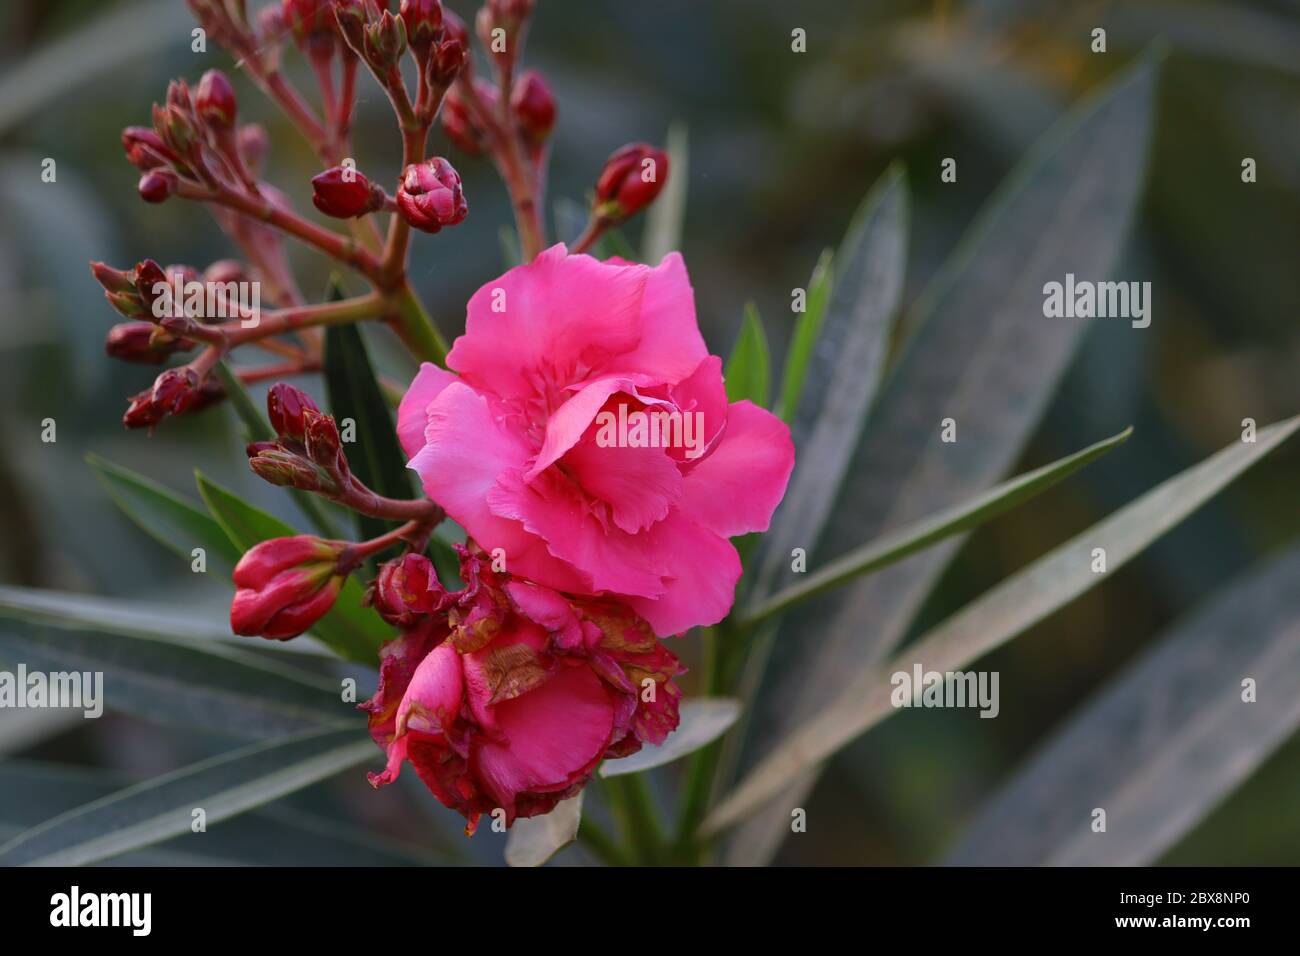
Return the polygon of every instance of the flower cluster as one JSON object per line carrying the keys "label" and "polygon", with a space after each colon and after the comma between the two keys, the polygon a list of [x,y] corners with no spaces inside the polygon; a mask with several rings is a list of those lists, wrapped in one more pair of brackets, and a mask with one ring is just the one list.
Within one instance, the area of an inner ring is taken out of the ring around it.
{"label": "flower cluster", "polygon": [[[209,70],[195,89],[175,80],[147,126],[126,129],[121,139],[145,202],[187,199],[207,206],[243,255],[200,269],[145,260],[129,271],[91,264],[108,300],[127,320],[108,333],[109,355],[155,366],[180,353],[197,353],[132,398],[124,424],[148,428],[219,401],[244,384],[318,372],[324,364],[324,327],[372,320],[387,323],[422,364],[397,408],[397,438],[428,497],[400,501],[377,493],[353,473],[337,423],[304,392],[281,381],[267,393],[267,413],[275,437],[248,445],[249,467],[262,479],[395,526],[363,542],[299,535],[265,541],[247,550],[235,568],[231,628],[239,634],[286,641],[311,629],[335,607],[349,575],[377,566],[364,600],[397,634],[380,651],[378,692],[363,707],[387,762],[373,784],[390,783],[408,760],[436,797],[470,821],[500,808],[508,822],[546,812],[582,787],[600,762],[662,743],[678,725],[680,663],[660,639],[720,621],[731,608],[742,565],[730,538],[766,528],[794,464],[786,425],[751,402],[727,402],[720,361],[703,345],[684,262],[675,253],[654,267],[588,255],[607,233],[656,200],[669,174],[668,155],[641,142],[616,150],[594,184],[587,227],[571,245],[547,245],[543,193],[557,106],[545,78],[522,64],[534,0],[486,0],[472,24],[481,49],[477,64],[469,27],[435,0],[282,0],[251,19],[239,0],[188,0],[208,36],[229,50],[252,83],[291,120],[319,158],[323,170],[311,179],[312,205],[338,229],[297,213],[285,195],[262,178],[269,142],[261,126],[243,122],[235,88],[225,73]],[[429,133],[436,124],[464,154],[491,159],[512,202],[522,264],[484,286],[468,303],[465,332],[449,350],[407,280],[412,233],[441,233],[466,219],[469,207],[460,176],[448,158],[427,154]],[[393,111],[402,157],[386,175],[359,170],[350,155],[350,131],[361,69],[371,75]],[[354,273],[369,290],[352,298],[307,304],[282,245],[299,240]],[[431,535],[448,516],[465,532],[455,585],[435,571]],[[307,58],[319,95],[317,108],[294,87],[280,66],[289,42]],[[227,361],[245,346],[268,353],[270,365]]]}

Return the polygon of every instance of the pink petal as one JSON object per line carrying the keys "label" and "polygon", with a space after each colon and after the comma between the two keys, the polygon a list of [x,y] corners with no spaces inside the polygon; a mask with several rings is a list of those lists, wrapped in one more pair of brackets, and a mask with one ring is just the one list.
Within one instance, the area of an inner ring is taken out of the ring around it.
{"label": "pink petal", "polygon": [[641,537],[650,539],[648,551],[671,557],[673,570],[663,594],[653,598],[630,596],[627,603],[661,636],[680,634],[693,627],[716,624],[729,612],[734,600],[735,587],[742,569],[738,553],[729,541],[697,524],[678,509],[674,509],[665,520],[657,524]]}
{"label": "pink petal", "polygon": [[730,405],[725,433],[717,447],[686,474],[679,507],[706,528],[723,537],[731,537],[750,532],[767,530],[773,512],[783,497],[794,463],[794,450],[788,427],[778,417],[746,400]]}
{"label": "pink petal", "polygon": [[605,403],[614,394],[624,392],[637,397],[642,403],[653,403],[659,400],[645,398],[637,394],[636,387],[652,384],[645,376],[605,376],[585,382],[548,418],[545,438],[536,460],[524,477],[526,481],[531,481],[542,471],[557,460],[581,438]]}
{"label": "pink petal", "polygon": [[580,591],[544,582],[550,586],[573,593],[598,593],[606,590],[654,597],[664,591],[663,576],[671,572],[671,555],[647,553],[643,535],[633,535],[605,524],[583,492],[571,479],[551,468],[530,484],[524,484],[521,472],[505,473],[487,495],[487,504],[498,518],[522,522],[525,529],[544,540],[549,553],[583,574],[590,582],[588,590]]}
{"label": "pink petal", "polygon": [[679,253],[673,252],[665,256],[659,266],[649,271],[645,284],[640,316],[641,338],[635,349],[608,362],[602,370],[607,373],[622,372],[647,374],[661,381],[678,382],[692,373],[708,353],[697,322],[693,292],[683,259]]}
{"label": "pink petal", "polygon": [[589,494],[609,504],[614,523],[626,533],[635,534],[663,519],[682,493],[683,479],[678,466],[663,448],[601,447],[593,440],[587,439],[577,444],[562,459],[563,465]]}
{"label": "pink petal", "polygon": [[407,732],[444,736],[446,728],[459,716],[462,698],[463,682],[460,656],[451,642],[444,642],[433,649],[417,667],[397,713],[397,729],[399,734]]}
{"label": "pink petal", "polygon": [[[468,302],[466,332],[456,340],[447,362],[468,382],[506,399],[527,400],[584,380],[614,357],[635,349],[642,338],[641,301],[650,270],[642,266],[610,266],[584,255],[568,256],[562,243],[541,253],[531,264],[517,267],[479,289]],[[494,312],[494,302],[504,307]]]}
{"label": "pink petal", "polygon": [[427,418],[427,407],[445,387],[457,381],[457,376],[429,362],[424,362],[399,404],[397,416],[397,432],[402,447],[409,459],[415,456],[425,443],[424,435]]}
{"label": "pink petal", "polygon": [[428,497],[443,507],[485,550],[504,549],[509,570],[539,583],[562,590],[583,593],[590,586],[584,577],[548,553],[544,542],[531,534],[517,521],[493,513],[488,506],[488,495],[502,472],[520,470],[533,451],[525,439],[492,412],[487,399],[462,382],[449,384],[429,406],[424,448],[407,465],[419,474]]}
{"label": "pink petal", "polygon": [[559,592],[524,581],[510,581],[505,584],[505,590],[521,614],[555,636],[558,645],[568,651],[583,645],[583,630],[580,621],[569,602]]}
{"label": "pink petal", "polygon": [[601,758],[610,739],[614,723],[614,706],[600,679],[584,664],[562,667],[554,677],[536,690],[496,705],[497,725],[506,738],[502,743],[485,739],[476,746],[474,756],[479,777],[503,807],[512,808],[518,793],[562,790],[589,773]]}

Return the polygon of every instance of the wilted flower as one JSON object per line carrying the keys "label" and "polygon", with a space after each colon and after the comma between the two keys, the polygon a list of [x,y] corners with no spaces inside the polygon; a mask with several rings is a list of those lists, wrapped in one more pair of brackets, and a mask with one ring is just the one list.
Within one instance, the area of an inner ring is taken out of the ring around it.
{"label": "wilted flower", "polygon": [[370,778],[375,787],[392,782],[407,759],[438,800],[466,816],[471,834],[481,814],[504,809],[506,822],[545,813],[583,787],[601,760],[634,754],[645,743],[660,744],[677,725],[680,692],[673,679],[683,671],[676,658],[657,641],[649,626],[629,609],[615,602],[580,600],[493,572],[483,555],[462,549],[462,577],[470,584],[455,596],[447,614],[425,617],[383,649],[379,690],[362,708],[369,712],[372,737],[387,752],[387,768]]}

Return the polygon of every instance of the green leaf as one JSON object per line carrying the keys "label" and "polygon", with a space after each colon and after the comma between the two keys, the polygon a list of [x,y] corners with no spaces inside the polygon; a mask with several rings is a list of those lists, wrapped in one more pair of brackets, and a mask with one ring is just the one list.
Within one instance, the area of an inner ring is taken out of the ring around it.
{"label": "green leaf", "polygon": [[580,791],[576,796],[560,801],[549,813],[534,817],[517,819],[510,829],[505,850],[505,860],[510,867],[538,867],[548,861],[553,855],[576,839],[581,819],[583,796]]}
{"label": "green leaf", "polygon": [[95,702],[109,710],[129,713],[167,725],[181,725],[251,740],[292,734],[356,718],[354,706],[342,702],[338,686],[284,665],[243,653],[221,643],[119,635],[109,639],[101,634],[33,627],[12,622],[0,627],[0,658],[12,664],[23,662],[31,669],[103,673],[103,700]]}
{"label": "green leaf", "polygon": [[753,302],[747,303],[741,329],[725,368],[724,375],[727,397],[729,402],[748,400],[761,407],[766,407],[768,400],[770,372],[770,358],[768,345],[761,319]]}
{"label": "green leaf", "polygon": [[1131,428],[1066,457],[1003,483],[967,501],[869,543],[826,565],[800,582],[763,601],[742,615],[741,626],[748,626],[843,584],[857,577],[896,562],[945,538],[975,528],[1042,493],[1125,441],[1133,433]]}
{"label": "green leaf", "polygon": [[[1092,320],[1044,320],[1041,288],[1069,272],[1099,280],[1107,278],[1124,244],[1141,190],[1152,122],[1157,71],[1155,58],[1145,58],[1076,108],[1041,139],[1000,186],[915,306],[907,328],[915,329],[875,403],[848,470],[855,475],[825,507],[836,515],[816,545],[816,563],[833,559],[882,534],[914,522],[1001,480],[1020,456]],[[817,652],[773,669],[778,681],[762,692],[762,700],[784,702],[768,723],[777,739],[792,732],[895,649],[963,539],[960,535],[817,602],[797,622],[804,633],[816,633]],[[727,863],[755,865],[765,861],[788,831],[788,816],[773,810],[735,836]],[[814,773],[789,781],[787,805],[798,805],[816,777]],[[940,428],[945,417],[956,421],[958,441],[943,442]]]}
{"label": "green leaf", "polygon": [[[393,636],[390,628],[372,611],[362,606],[363,588],[353,575],[346,581],[331,611],[312,627],[311,632],[345,659],[377,667],[377,652],[380,645]],[[219,523],[242,553],[261,541],[297,535],[298,531],[275,517],[249,504],[196,471],[196,479],[201,496]]]}
{"label": "green leaf", "polygon": [[192,560],[192,548],[201,547],[209,558],[220,562],[228,570],[239,560],[240,552],[213,518],[188,500],[144,476],[89,453],[86,460],[112,500],[141,529],[188,562]]}
{"label": "green leaf", "polygon": [[782,386],[778,414],[787,424],[794,421],[809,365],[819,338],[833,284],[833,252],[829,249],[823,251],[815,267],[806,292],[805,308],[796,321],[782,376]]}
{"label": "green leaf", "polygon": [[245,747],[133,786],[60,815],[25,832],[0,848],[0,865],[78,866],[92,863],[190,832],[193,809],[203,808],[209,826],[268,803],[377,757],[373,742],[359,738],[355,726],[344,729],[328,729]]}
{"label": "green leaf", "polygon": [[[339,423],[348,418],[355,422],[357,441],[345,447],[350,467],[357,478],[382,496],[399,499],[411,499],[412,493],[406,459],[398,442],[395,425],[369,359],[367,349],[356,325],[336,325],[326,331],[324,370],[331,412]],[[359,516],[359,527],[364,538],[378,537],[392,527],[381,519]]]}
{"label": "green leaf", "polygon": [[[1225,586],[1082,707],[979,812],[948,862],[958,865],[1151,866],[1300,727],[1300,618],[1300,546],[1294,548]],[[1094,807],[1106,808],[1107,835],[1101,839],[1085,825]],[[1250,703],[1242,700],[1244,676],[1256,679],[1258,697]]]}
{"label": "green leaf", "polygon": [[[282,802],[256,810],[220,824],[219,829],[204,833],[188,832],[146,850],[138,850],[112,858],[110,865],[220,865],[232,863],[249,866],[405,866],[443,862],[440,858],[427,856],[420,847],[393,844],[384,837]],[[116,772],[28,760],[9,760],[0,765],[0,829],[13,831],[0,839],[7,840],[53,816],[108,796],[136,781]]]}
{"label": "green leaf", "polygon": [[668,178],[659,196],[647,211],[643,237],[641,261],[655,267],[669,252],[680,249],[684,223],[689,179],[689,145],[688,128],[683,121],[674,121],[668,128],[666,150],[669,160]]}
{"label": "green leaf", "polygon": [[[887,663],[870,668],[847,689],[781,740],[705,821],[705,829],[714,831],[733,823],[783,790],[792,779],[816,766],[896,710],[891,703],[891,675],[899,671],[911,672],[918,663],[925,671],[954,672],[1035,625],[1103,581],[1300,429],[1299,416],[1259,430],[1254,444],[1237,441],[1197,465],[1168,480],[999,584],[907,647]],[[1105,549],[1105,572],[1093,571],[1094,554],[1097,548]]]}
{"label": "green leaf", "polygon": [[682,701],[679,727],[659,746],[644,746],[640,751],[627,757],[604,761],[600,767],[600,776],[607,777],[637,773],[673,762],[694,752],[722,736],[739,718],[742,708],[741,701],[729,698],[704,698]]}

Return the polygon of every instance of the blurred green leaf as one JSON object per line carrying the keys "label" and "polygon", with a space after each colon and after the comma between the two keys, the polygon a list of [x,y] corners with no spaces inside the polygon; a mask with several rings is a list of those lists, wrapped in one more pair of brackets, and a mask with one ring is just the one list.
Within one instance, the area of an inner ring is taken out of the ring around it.
{"label": "blurred green leaf", "polygon": [[[345,448],[352,471],[361,482],[382,496],[406,500],[412,497],[411,484],[404,454],[398,442],[395,425],[370,362],[368,352],[359,330],[355,325],[334,325],[326,331],[324,370],[331,412],[338,423],[350,418],[355,422],[357,441]],[[379,519],[358,515],[358,525],[364,538],[378,537],[390,529],[392,524]]]}
{"label": "blurred green leaf", "polygon": [[[1159,60],[1148,55],[1075,108],[1031,149],[989,200],[952,255],[915,304],[909,328],[916,329],[882,389],[849,468],[855,476],[825,508],[837,516],[816,544],[817,563],[837,557],[881,534],[919,520],[1000,480],[1021,454],[1092,319],[1045,320],[1042,315],[1042,285],[1071,273],[1097,280],[1107,278],[1125,242],[1143,183]],[[802,633],[815,636],[817,649],[774,671],[778,681],[760,697],[783,704],[770,718],[775,738],[788,737],[895,648],[964,538],[959,536],[832,594],[800,614]],[[766,861],[789,829],[788,818],[776,805],[799,805],[816,777],[813,772],[788,780],[787,795],[733,836],[727,862],[752,865]],[[940,432],[947,417],[955,420],[957,441],[944,443]]]}
{"label": "blurred green leaf", "polygon": [[522,255],[517,235],[513,227],[503,224],[498,231],[498,239],[503,268],[508,270],[522,264]]}
{"label": "blurred green leaf", "polygon": [[[187,832],[151,848],[112,858],[110,865],[242,865],[275,866],[290,860],[301,866],[405,866],[443,862],[424,853],[422,848],[393,844],[385,838],[337,820],[281,803],[248,812],[219,825],[215,841],[206,833]],[[58,814],[108,796],[134,782],[123,774],[31,760],[9,760],[0,766],[0,831],[12,830],[5,840]]]}
{"label": "blurred green leaf", "polygon": [[796,414],[805,379],[821,330],[833,283],[833,252],[828,249],[823,251],[815,267],[806,292],[805,308],[796,321],[783,372],[780,402],[777,412],[784,421],[792,423]]}
{"label": "blurred green leaf", "polygon": [[1116,435],[1096,443],[1071,455],[1000,484],[970,500],[871,542],[827,564],[798,583],[763,601],[741,615],[741,626],[747,626],[843,584],[856,577],[894,563],[945,538],[975,528],[1042,493],[1127,440],[1133,430],[1129,428]]}
{"label": "blurred green leaf", "polygon": [[576,796],[561,801],[549,813],[534,817],[517,819],[510,829],[505,850],[505,860],[510,867],[538,867],[548,861],[553,855],[576,839],[581,819],[583,796],[580,791]]}
{"label": "blurred green leaf", "polygon": [[[958,865],[1150,866],[1259,766],[1300,724],[1300,587],[1300,547],[1246,573],[1211,596],[1206,605],[1172,627],[1159,643],[1094,696],[982,807],[948,862]],[[1088,827],[1093,807],[1105,807],[1107,831],[1102,839]],[[1242,700],[1244,677],[1255,679],[1258,698],[1250,703]]]}
{"label": "blurred green leaf", "polygon": [[89,453],[86,460],[115,504],[144,531],[187,562],[192,560],[192,548],[201,547],[207,556],[221,564],[227,570],[233,568],[241,553],[215,520],[183,497],[142,475]]}
{"label": "blurred green leaf", "polygon": [[373,742],[359,738],[356,727],[328,729],[245,747],[133,786],[60,815],[25,832],[0,848],[0,865],[81,866],[144,847],[190,832],[194,808],[203,808],[208,827],[275,800],[377,757]]}
{"label": "blurred green leaf", "polygon": [[[714,831],[733,823],[780,792],[792,778],[816,766],[891,713],[891,674],[921,665],[925,671],[953,672],[1027,630],[1110,576],[1300,429],[1299,416],[1259,430],[1255,444],[1237,441],[1202,462],[1168,480],[999,584],[907,647],[885,665],[872,667],[845,691],[781,740],[711,814],[705,828]],[[1105,551],[1105,571],[1092,570],[1097,548]]]}
{"label": "blurred green leaf", "polygon": [[[380,645],[392,637],[392,631],[374,612],[362,606],[364,590],[354,576],[349,576],[331,610],[310,631],[345,659],[377,667],[377,651]],[[273,516],[249,504],[196,471],[196,479],[201,496],[231,540],[243,552],[260,542],[274,538],[295,536],[300,532]]]}
{"label": "blurred green leaf", "polygon": [[180,725],[251,740],[299,733],[331,723],[355,720],[355,707],[342,702],[338,686],[275,662],[240,653],[223,644],[172,640],[119,634],[109,638],[102,634],[40,628],[12,623],[0,627],[0,659],[38,669],[104,673],[104,709],[129,713],[167,725]]}
{"label": "blurred green leaf", "polygon": [[689,177],[689,138],[686,123],[675,120],[669,127],[666,142],[666,150],[669,160],[668,178],[658,198],[647,210],[640,260],[654,267],[670,252],[680,249],[685,217]]}
{"label": "blurred green leaf", "polygon": [[746,304],[744,317],[738,337],[725,367],[724,376],[727,397],[729,402],[748,400],[761,407],[767,407],[770,385],[770,352],[760,316],[753,302]]}
{"label": "blurred green leaf", "polygon": [[742,705],[739,700],[728,698],[697,698],[683,701],[680,706],[680,724],[660,746],[644,746],[640,751],[627,757],[604,761],[600,767],[600,776],[607,777],[637,773],[673,762],[694,752],[714,741],[728,730],[740,716]]}
{"label": "blurred green leaf", "polygon": [[102,633],[199,642],[223,640],[232,637],[226,620],[209,620],[188,607],[79,594],[63,591],[0,585],[0,616],[69,628],[93,630]]}

